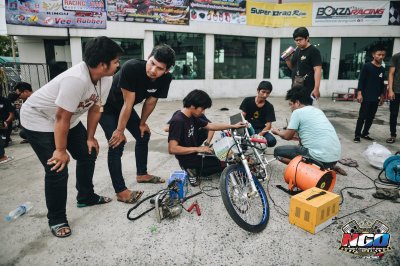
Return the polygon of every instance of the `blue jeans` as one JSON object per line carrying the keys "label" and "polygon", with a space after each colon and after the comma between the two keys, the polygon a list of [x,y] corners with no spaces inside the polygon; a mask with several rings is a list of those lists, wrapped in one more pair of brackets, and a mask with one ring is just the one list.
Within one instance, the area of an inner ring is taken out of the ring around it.
{"label": "blue jeans", "polygon": [[[277,142],[276,139],[271,133],[268,132],[264,134],[264,137],[267,141],[267,146],[269,147],[273,147],[275,146]],[[263,128],[259,129],[255,129],[257,128],[254,129],[256,134],[260,133],[261,132]]]}
{"label": "blue jeans", "polygon": [[[150,139],[150,134],[146,133],[142,138],[140,134],[139,123],[140,125],[140,118],[134,109],[127,123],[126,128],[136,140],[135,152],[137,175],[147,175],[148,144]],[[115,148],[109,147],[108,154],[108,166],[115,193],[118,193],[125,190],[126,188],[122,172],[122,166],[121,159],[124,149],[125,143],[122,143]],[[106,139],[109,141],[113,133],[117,129],[119,114],[113,113],[103,113],[99,123],[105,132]]]}
{"label": "blue jeans", "polygon": [[[50,226],[62,223],[67,222],[66,211],[68,172],[67,166],[61,172],[51,171],[52,165],[47,165],[47,160],[51,158],[55,149],[54,132],[38,132],[24,129],[28,140],[43,166],[45,171],[45,191],[46,203],[48,210],[48,216]],[[94,172],[96,157],[96,153],[94,149],[91,154],[88,153],[87,140],[87,131],[81,122],[76,126],[69,130],[67,140],[67,150],[77,162],[76,167],[76,187],[78,191],[77,200],[80,203],[90,203],[99,201],[99,196],[94,193],[93,184],[92,180]]]}

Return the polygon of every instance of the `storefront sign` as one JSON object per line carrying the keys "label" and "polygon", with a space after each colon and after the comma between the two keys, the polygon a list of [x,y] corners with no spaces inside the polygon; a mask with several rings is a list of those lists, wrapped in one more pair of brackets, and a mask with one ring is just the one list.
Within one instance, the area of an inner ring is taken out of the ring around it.
{"label": "storefront sign", "polygon": [[189,0],[107,0],[107,17],[110,21],[155,23],[166,24],[185,25],[189,25]]}
{"label": "storefront sign", "polygon": [[105,11],[105,0],[62,0],[64,10],[75,11],[91,11],[95,10],[100,11]]}
{"label": "storefront sign", "polygon": [[272,4],[261,2],[247,1],[247,24],[250,25],[262,26],[275,27],[288,27],[309,26],[311,25],[312,11],[312,4],[310,3],[279,4]]}
{"label": "storefront sign", "polygon": [[103,0],[88,1],[45,0],[27,0],[23,1],[17,0],[6,0],[6,23],[10,24],[32,26],[43,26],[65,28],[65,27],[76,28],[92,28],[105,29],[107,19]]}
{"label": "storefront sign", "polygon": [[354,25],[388,25],[390,1],[353,1],[351,2],[319,2],[313,3],[313,15],[312,26],[331,26]]}
{"label": "storefront sign", "polygon": [[191,7],[190,16],[190,20],[193,21],[213,22],[220,23],[246,24],[246,15],[245,0],[223,0],[219,1],[209,0],[193,0],[190,5]]}

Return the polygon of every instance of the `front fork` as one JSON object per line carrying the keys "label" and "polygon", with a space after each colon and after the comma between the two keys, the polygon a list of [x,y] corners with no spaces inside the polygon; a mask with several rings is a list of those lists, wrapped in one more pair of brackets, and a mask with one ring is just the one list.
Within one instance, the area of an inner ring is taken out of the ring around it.
{"label": "front fork", "polygon": [[251,189],[251,191],[247,193],[247,195],[249,198],[254,196],[257,195],[257,188],[256,188],[254,180],[248,164],[248,162],[244,155],[242,153],[241,155],[241,160],[244,167],[250,183]]}

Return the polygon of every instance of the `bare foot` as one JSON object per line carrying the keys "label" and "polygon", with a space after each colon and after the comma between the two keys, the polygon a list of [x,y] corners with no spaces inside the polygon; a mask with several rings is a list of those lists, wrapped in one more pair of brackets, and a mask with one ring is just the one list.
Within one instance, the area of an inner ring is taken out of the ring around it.
{"label": "bare foot", "polygon": [[131,193],[132,193],[129,189],[125,189],[124,191],[117,193],[117,200],[120,201],[124,201],[122,202],[129,200],[131,197]]}

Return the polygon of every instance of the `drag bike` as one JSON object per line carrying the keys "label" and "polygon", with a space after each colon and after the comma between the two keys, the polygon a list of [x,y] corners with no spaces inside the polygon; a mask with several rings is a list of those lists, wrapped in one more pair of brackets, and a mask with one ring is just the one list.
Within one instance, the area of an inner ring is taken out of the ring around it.
{"label": "drag bike", "polygon": [[227,153],[225,161],[227,165],[220,177],[220,189],[224,205],[230,216],[238,226],[247,231],[256,233],[264,230],[267,225],[269,218],[269,206],[267,196],[260,180],[270,179],[268,172],[270,168],[270,164],[275,158],[268,160],[263,156],[267,146],[265,139],[254,138],[250,137],[248,130],[246,128],[237,130],[230,130],[227,134],[230,139],[231,145]]}

